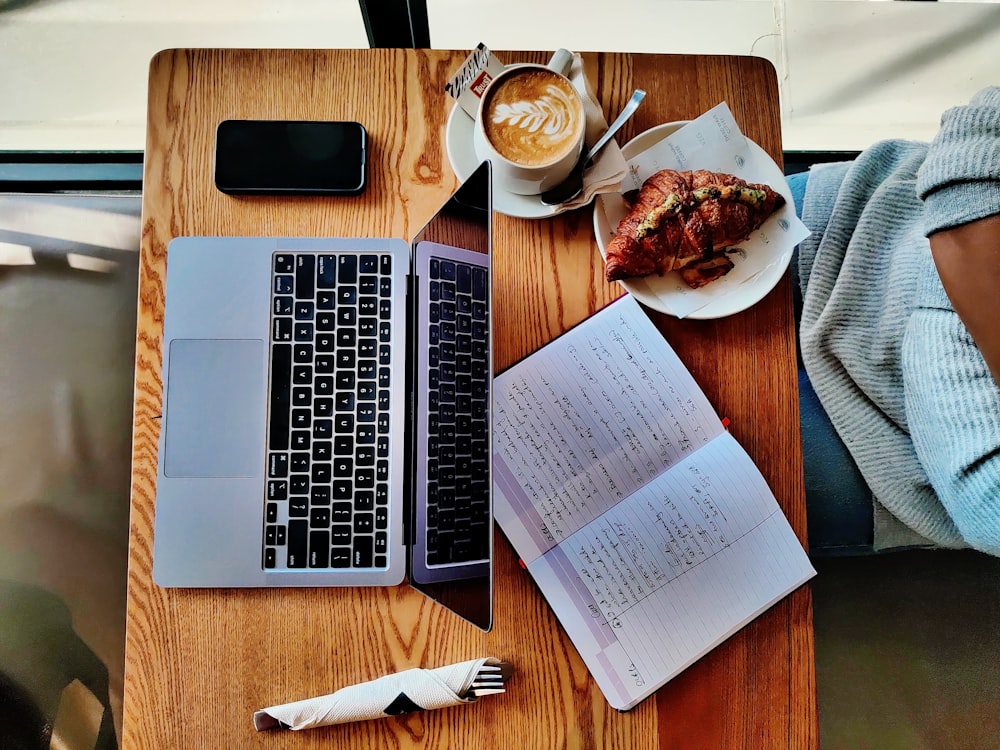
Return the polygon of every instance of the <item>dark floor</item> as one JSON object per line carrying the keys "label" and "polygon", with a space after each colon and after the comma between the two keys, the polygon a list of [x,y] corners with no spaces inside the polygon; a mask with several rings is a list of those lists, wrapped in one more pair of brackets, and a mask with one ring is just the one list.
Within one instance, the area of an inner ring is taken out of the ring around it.
{"label": "dark floor", "polygon": [[1000,749],[1000,560],[969,551],[922,551],[893,552],[881,556],[819,560],[815,564],[819,575],[813,581],[817,686],[822,746],[824,750],[965,750]]}

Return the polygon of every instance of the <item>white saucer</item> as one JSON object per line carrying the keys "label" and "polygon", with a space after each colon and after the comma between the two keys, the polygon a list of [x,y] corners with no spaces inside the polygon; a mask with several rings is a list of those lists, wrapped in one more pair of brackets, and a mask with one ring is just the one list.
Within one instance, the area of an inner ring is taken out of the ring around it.
{"label": "white saucer", "polygon": [[[696,294],[704,300],[704,305],[684,316],[693,319],[715,319],[731,315],[749,308],[771,291],[784,274],[789,264],[791,253],[776,243],[763,250],[771,255],[770,262],[761,272],[737,286],[726,283],[726,276],[697,290],[688,289],[675,272],[659,277],[655,276],[620,280],[618,283],[641,302],[652,309],[674,316],[678,314],[670,301],[681,299],[681,295]],[[602,254],[606,256],[606,245],[615,234],[619,221],[627,212],[620,193],[611,192],[598,197],[595,203],[594,218],[595,238]],[[760,146],[747,137],[750,150],[760,157],[761,173],[753,175],[755,182],[765,183],[784,196],[787,206],[794,210],[793,199],[782,170]],[[626,160],[631,160],[685,125],[687,120],[662,124],[641,133],[621,148]],[[773,222],[784,221],[778,214],[770,218],[763,229]]]}
{"label": "white saucer", "polygon": [[[457,103],[452,109],[446,124],[446,148],[449,159],[456,176],[462,181],[466,180],[481,163],[475,153],[473,142],[473,120]],[[493,210],[512,217],[535,219],[551,217],[563,211],[562,207],[549,205],[542,202],[539,195],[521,195],[510,193],[499,188],[494,183],[493,190]]]}

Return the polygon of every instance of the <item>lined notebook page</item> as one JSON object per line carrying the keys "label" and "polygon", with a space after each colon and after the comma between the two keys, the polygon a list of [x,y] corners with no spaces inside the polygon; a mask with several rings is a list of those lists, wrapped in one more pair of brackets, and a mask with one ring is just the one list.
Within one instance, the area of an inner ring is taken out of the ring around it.
{"label": "lined notebook page", "polygon": [[731,436],[723,434],[527,566],[609,700],[617,708],[630,707],[815,574],[806,555],[758,470]]}
{"label": "lined notebook page", "polygon": [[522,558],[528,563],[587,524],[669,467],[723,432],[720,420],[691,375],[632,297],[621,298],[494,380],[494,481],[496,518]]}

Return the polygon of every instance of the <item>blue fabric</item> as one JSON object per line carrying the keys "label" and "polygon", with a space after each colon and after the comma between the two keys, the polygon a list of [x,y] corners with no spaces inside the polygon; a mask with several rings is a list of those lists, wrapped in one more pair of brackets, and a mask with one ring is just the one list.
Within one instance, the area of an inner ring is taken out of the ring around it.
{"label": "blue fabric", "polygon": [[[810,554],[814,556],[859,555],[873,553],[873,511],[872,494],[847,449],[836,432],[820,402],[800,361],[798,376],[805,487],[807,507],[807,526]],[[801,215],[809,173],[804,171],[787,177],[797,214]],[[791,261],[796,328],[797,334],[802,307],[802,297],[798,275],[798,253]]]}

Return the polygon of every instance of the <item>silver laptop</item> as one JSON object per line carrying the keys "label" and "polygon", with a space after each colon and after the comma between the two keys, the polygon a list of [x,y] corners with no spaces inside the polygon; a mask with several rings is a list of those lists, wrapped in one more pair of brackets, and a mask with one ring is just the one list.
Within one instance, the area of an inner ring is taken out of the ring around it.
{"label": "silver laptop", "polygon": [[176,587],[345,586],[412,584],[481,627],[490,627],[492,594],[491,397],[492,372],[490,254],[491,207],[489,165],[484,163],[413,239],[341,238],[183,237],[168,246],[163,341],[163,411],[158,463],[153,576],[158,585]]}

